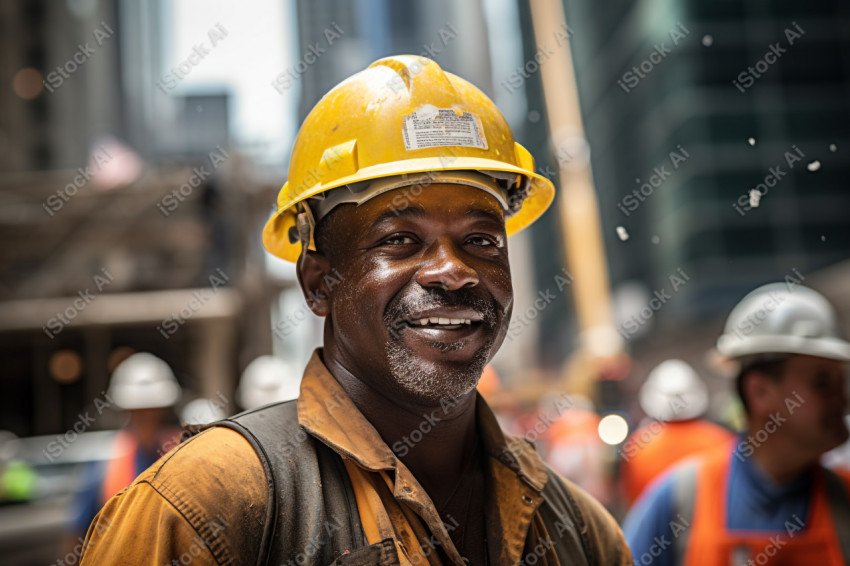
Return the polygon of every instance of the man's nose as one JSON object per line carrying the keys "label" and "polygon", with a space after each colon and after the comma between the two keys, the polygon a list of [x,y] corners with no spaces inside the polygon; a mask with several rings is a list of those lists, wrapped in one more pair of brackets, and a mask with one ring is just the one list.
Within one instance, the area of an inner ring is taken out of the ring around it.
{"label": "man's nose", "polygon": [[452,241],[445,239],[438,239],[427,249],[422,264],[417,272],[416,281],[424,288],[439,288],[452,291],[467,287],[475,287],[479,282],[478,273],[462,259],[458,249]]}

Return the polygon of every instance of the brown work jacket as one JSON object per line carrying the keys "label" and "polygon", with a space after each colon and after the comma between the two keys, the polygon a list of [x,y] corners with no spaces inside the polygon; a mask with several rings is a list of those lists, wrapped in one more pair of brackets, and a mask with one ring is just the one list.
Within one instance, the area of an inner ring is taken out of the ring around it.
{"label": "brown work jacket", "polygon": [[[307,365],[291,426],[285,424],[279,442],[261,446],[243,425],[262,423],[265,418],[278,418],[296,403],[274,405],[207,429],[173,449],[105,505],[88,530],[81,563],[85,565],[118,564],[261,564],[272,558],[283,563],[312,564],[330,563],[320,545],[342,533],[355,542],[334,555],[338,564],[355,563],[346,559],[358,555],[358,546],[380,548],[381,564],[464,564],[448,533],[451,525],[443,522],[433,503],[409,470],[379,436],[324,365],[317,350]],[[618,525],[598,503],[574,485],[549,471],[529,443],[503,434],[487,404],[479,396],[477,406],[478,427],[490,466],[487,529],[492,564],[581,564],[630,565],[631,556]],[[319,445],[341,464],[337,467],[356,503],[357,517],[324,517],[323,535],[300,548],[279,548],[283,544],[304,540],[291,531],[317,532],[317,526],[304,524],[303,518],[314,514],[298,512],[300,500],[288,506],[286,498],[275,497],[274,476],[295,484],[301,483],[322,487],[320,476],[310,477],[303,447]],[[282,525],[291,530],[270,539],[269,531]]]}

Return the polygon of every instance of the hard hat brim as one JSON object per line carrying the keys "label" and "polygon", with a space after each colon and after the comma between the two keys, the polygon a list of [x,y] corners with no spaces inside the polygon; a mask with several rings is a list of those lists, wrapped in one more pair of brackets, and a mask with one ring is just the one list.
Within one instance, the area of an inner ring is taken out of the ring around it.
{"label": "hard hat brim", "polygon": [[429,157],[390,162],[363,168],[351,175],[336,179],[330,184],[318,183],[303,193],[296,199],[284,205],[269,218],[263,230],[263,242],[266,249],[274,255],[290,262],[296,262],[301,252],[301,242],[292,243],[289,239],[290,229],[296,226],[295,205],[315,195],[350,184],[389,176],[436,171],[471,170],[515,173],[529,179],[530,184],[528,193],[519,210],[506,219],[506,231],[509,236],[517,233],[532,223],[544,213],[554,199],[554,186],[548,178],[502,161],[472,157],[454,157],[448,165],[447,159],[438,157]]}
{"label": "hard hat brim", "polygon": [[791,354],[808,355],[846,362],[850,362],[850,342],[837,338],[828,337],[812,338],[776,335],[760,336],[749,336],[744,344],[737,336],[726,334],[718,338],[717,347],[718,351],[726,358],[734,359],[752,355],[777,353],[778,354]]}

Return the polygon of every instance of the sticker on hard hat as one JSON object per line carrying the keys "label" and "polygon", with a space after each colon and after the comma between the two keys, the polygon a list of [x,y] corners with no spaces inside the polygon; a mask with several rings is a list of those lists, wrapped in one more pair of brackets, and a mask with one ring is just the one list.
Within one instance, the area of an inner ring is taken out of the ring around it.
{"label": "sticker on hard hat", "polygon": [[452,109],[440,109],[430,105],[425,105],[412,114],[404,116],[403,131],[402,130],[406,150],[413,150],[433,147],[452,146],[472,147],[486,150],[488,146],[480,120],[477,116],[469,112],[457,112]]}

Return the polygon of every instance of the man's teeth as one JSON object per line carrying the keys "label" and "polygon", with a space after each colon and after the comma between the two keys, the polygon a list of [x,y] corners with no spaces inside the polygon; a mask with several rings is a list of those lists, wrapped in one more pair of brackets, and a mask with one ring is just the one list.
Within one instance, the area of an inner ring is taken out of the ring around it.
{"label": "man's teeth", "polygon": [[471,325],[471,319],[461,319],[438,317],[431,317],[429,318],[424,318],[413,321],[415,325],[425,326],[430,324],[445,325],[458,325],[460,324]]}

